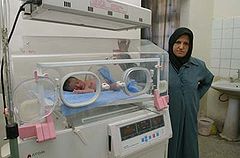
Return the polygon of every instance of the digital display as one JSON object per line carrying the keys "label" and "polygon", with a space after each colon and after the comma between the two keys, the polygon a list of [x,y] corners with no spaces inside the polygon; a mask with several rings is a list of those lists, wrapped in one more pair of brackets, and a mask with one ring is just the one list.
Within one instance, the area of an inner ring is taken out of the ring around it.
{"label": "digital display", "polygon": [[163,115],[148,119],[138,122],[131,124],[126,126],[120,127],[120,132],[122,141],[129,139],[142,134],[145,133],[146,133],[152,130],[157,129],[164,126],[164,119]]}
{"label": "digital display", "polygon": [[147,132],[151,130],[151,124],[149,118],[148,120],[144,120],[140,122],[137,123],[138,134],[146,133]]}
{"label": "digital display", "polygon": [[136,124],[130,124],[132,125],[128,125],[120,128],[120,130],[122,141],[133,137],[137,135],[137,131]]}
{"label": "digital display", "polygon": [[152,128],[152,129],[156,129],[164,126],[164,120],[162,115],[157,117],[151,118]]}

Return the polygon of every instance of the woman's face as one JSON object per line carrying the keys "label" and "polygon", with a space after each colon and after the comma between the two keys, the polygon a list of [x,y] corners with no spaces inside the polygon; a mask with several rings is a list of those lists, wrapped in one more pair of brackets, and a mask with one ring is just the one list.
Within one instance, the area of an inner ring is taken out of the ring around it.
{"label": "woman's face", "polygon": [[179,37],[176,41],[173,46],[173,53],[176,54],[174,55],[178,57],[182,57],[186,56],[187,53],[189,49],[189,36],[187,35],[183,35]]}

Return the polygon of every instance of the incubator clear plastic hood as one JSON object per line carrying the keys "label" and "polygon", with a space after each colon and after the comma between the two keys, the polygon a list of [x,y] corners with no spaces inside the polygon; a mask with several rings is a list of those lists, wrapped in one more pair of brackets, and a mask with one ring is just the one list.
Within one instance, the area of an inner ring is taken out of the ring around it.
{"label": "incubator clear plastic hood", "polygon": [[[66,1],[62,0],[39,0],[39,5],[32,4],[28,4],[24,12],[24,19],[38,20],[43,21],[74,25],[105,29],[112,30],[123,30],[136,28],[151,27],[151,12],[150,10],[126,3],[120,2],[116,0],[70,0]],[[25,2],[26,0],[22,0]]]}
{"label": "incubator clear plastic hood", "polygon": [[[88,110],[103,107],[137,103],[154,100],[152,90],[157,89],[163,97],[168,94],[168,53],[147,40],[131,39],[90,38],[56,37],[24,37],[25,46],[22,51],[25,55],[12,55],[13,66],[14,84],[16,86],[33,77],[33,73],[36,69],[40,75],[47,74],[47,78],[55,82],[54,85],[58,85],[58,90],[62,103],[62,113],[67,116]],[[59,94],[53,95],[53,89],[43,88],[40,92],[35,89],[40,86],[41,82],[37,82],[39,84],[33,84],[33,83],[27,87],[32,87],[32,91],[27,91],[25,96],[37,96],[27,93],[32,93],[38,96],[42,96],[42,100],[48,103],[50,99],[52,108],[55,101],[51,101]],[[66,89],[64,85],[69,78],[74,77],[84,82],[84,86],[86,86],[93,91],[84,92],[87,89],[78,87],[71,90]],[[21,99],[25,91],[20,91]],[[20,65],[25,65],[23,70]],[[19,95],[15,95],[16,101]],[[107,83],[109,87],[104,87]],[[25,107],[25,104],[19,108]],[[117,85],[117,89],[113,87]],[[89,86],[90,82],[93,85]],[[48,83],[42,85],[49,85]],[[23,84],[25,88],[27,86]],[[51,92],[51,97],[49,98]]]}

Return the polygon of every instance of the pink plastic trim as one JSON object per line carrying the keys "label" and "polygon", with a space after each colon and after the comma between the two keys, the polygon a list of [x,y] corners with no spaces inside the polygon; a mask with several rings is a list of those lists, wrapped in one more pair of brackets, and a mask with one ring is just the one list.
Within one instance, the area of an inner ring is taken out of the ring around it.
{"label": "pink plastic trim", "polygon": [[159,111],[163,109],[168,108],[169,97],[168,95],[162,96],[160,96],[159,90],[155,89],[154,92],[154,104],[155,108]]}
{"label": "pink plastic trim", "polygon": [[43,142],[48,140],[55,139],[56,137],[56,133],[54,124],[51,115],[50,115],[46,117],[46,122],[42,123],[38,123],[30,125],[24,125],[19,127],[19,135],[21,139],[35,137],[37,138],[37,142]]}

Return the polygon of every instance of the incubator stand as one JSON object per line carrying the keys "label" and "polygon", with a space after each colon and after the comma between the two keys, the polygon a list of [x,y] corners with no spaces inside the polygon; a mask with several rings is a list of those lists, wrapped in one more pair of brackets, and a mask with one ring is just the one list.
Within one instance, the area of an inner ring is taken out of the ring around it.
{"label": "incubator stand", "polygon": [[[149,157],[154,158],[167,158],[167,152],[168,140],[172,134],[168,108],[160,109],[158,112],[153,105],[157,102],[156,97],[168,98],[168,55],[165,51],[146,40],[111,39],[58,37],[24,37],[25,46],[20,54],[12,54],[14,85],[15,85],[14,98],[15,112],[20,124],[20,136],[19,143],[20,157],[24,158],[30,155],[36,155],[40,158],[78,157],[85,158],[118,158],[122,157],[131,158],[145,158]],[[84,87],[75,87],[74,90],[66,90],[65,84],[69,77],[73,77],[84,82]],[[43,137],[39,138],[39,132],[35,135],[24,135],[24,130],[33,130],[38,131],[44,130],[43,126],[47,126],[51,136],[45,137],[45,131],[42,131]],[[56,128],[56,134],[52,129]],[[35,128],[41,126],[41,128]]]}

